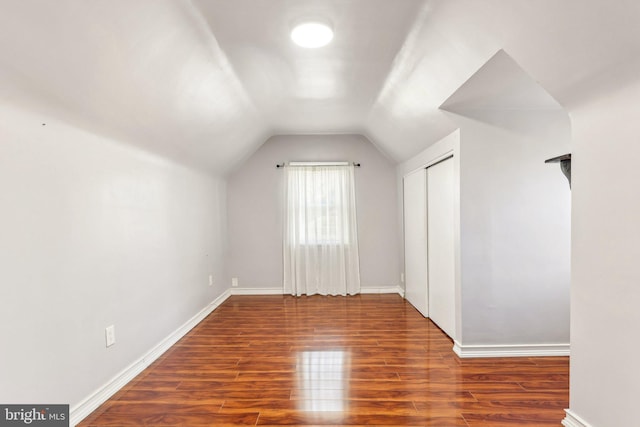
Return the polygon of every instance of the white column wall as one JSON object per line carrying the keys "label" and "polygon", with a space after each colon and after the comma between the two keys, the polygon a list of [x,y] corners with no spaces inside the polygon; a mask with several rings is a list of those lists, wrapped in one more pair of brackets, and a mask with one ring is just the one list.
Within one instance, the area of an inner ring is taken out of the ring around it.
{"label": "white column wall", "polygon": [[638,100],[640,96],[640,82],[636,81],[613,92],[603,92],[588,102],[571,110],[575,150],[572,165],[573,183],[571,321],[571,343],[572,347],[570,401],[571,412],[593,427],[623,426],[637,425],[638,416],[635,412],[640,394],[640,372],[638,365],[640,318],[640,270],[638,266],[640,258],[640,147],[637,140],[640,133]]}

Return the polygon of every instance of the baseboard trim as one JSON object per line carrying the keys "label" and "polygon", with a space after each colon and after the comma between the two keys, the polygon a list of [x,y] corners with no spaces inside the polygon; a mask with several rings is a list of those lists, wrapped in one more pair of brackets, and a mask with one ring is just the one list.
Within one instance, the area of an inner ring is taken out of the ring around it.
{"label": "baseboard trim", "polygon": [[203,309],[154,347],[150,351],[130,365],[105,384],[82,401],[70,408],[70,425],[75,426],[99,407],[158,358],[205,318],[227,299],[232,294],[227,290]]}
{"label": "baseboard trim", "polygon": [[461,358],[476,358],[499,357],[539,357],[562,356],[570,356],[570,344],[541,344],[519,345],[461,345],[458,341],[454,341],[453,351]]}
{"label": "baseboard trim", "polygon": [[[230,288],[231,295],[284,295],[283,287],[273,288],[246,288]],[[361,288],[360,294],[393,294],[397,293],[404,297],[404,290],[397,286],[390,286],[388,287],[369,287]]]}
{"label": "baseboard trim", "polygon": [[401,287],[397,286],[390,286],[388,287],[371,287],[361,288],[361,294],[398,294],[404,298],[404,291]]}
{"label": "baseboard trim", "polygon": [[283,287],[277,288],[230,288],[231,295],[283,295]]}
{"label": "baseboard trim", "polygon": [[569,409],[565,409],[566,416],[561,423],[566,427],[593,427],[585,421],[579,417]]}

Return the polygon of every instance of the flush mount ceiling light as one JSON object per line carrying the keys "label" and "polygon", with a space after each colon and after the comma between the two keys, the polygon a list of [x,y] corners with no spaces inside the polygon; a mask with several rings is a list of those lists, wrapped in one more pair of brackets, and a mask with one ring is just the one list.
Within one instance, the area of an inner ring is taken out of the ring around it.
{"label": "flush mount ceiling light", "polygon": [[333,38],[333,31],[330,26],[325,23],[316,21],[304,22],[299,24],[294,27],[291,33],[291,39],[298,45],[305,48],[318,48],[327,45]]}

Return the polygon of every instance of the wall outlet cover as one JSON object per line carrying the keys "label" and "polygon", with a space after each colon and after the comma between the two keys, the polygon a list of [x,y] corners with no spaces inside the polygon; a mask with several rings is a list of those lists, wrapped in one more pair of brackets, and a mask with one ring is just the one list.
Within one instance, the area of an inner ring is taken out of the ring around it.
{"label": "wall outlet cover", "polygon": [[115,327],[116,326],[112,325],[106,328],[105,331],[106,347],[109,347],[115,344]]}

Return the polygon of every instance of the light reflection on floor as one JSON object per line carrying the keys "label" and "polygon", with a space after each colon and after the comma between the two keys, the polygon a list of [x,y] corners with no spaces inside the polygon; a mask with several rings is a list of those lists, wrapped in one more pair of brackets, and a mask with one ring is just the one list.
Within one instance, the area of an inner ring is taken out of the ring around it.
{"label": "light reflection on floor", "polygon": [[319,416],[323,414],[323,418],[341,415],[348,411],[350,352],[339,350],[330,350],[328,351],[306,351],[298,353],[297,362],[298,385],[302,398],[299,403],[299,410]]}

